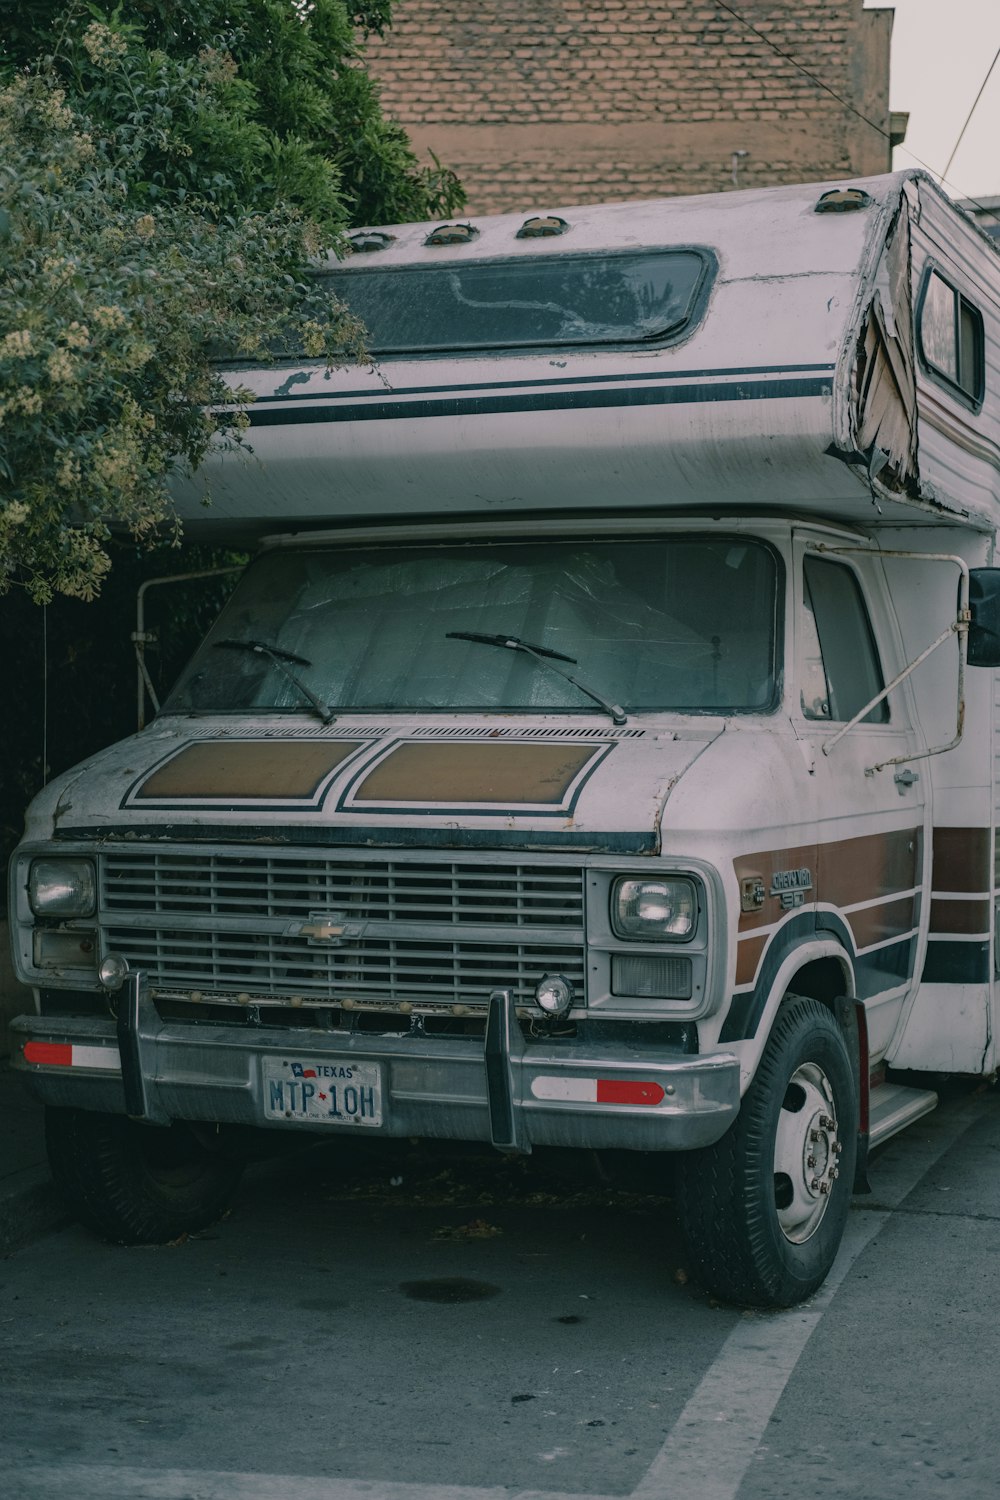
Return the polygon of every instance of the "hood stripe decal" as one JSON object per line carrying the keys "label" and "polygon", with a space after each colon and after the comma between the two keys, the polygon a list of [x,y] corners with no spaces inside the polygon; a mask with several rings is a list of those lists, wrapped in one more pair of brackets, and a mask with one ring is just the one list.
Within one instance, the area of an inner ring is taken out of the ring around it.
{"label": "hood stripe decal", "polygon": [[191,807],[207,803],[215,806],[266,802],[309,808],[317,808],[335,775],[354,756],[372,743],[361,739],[338,741],[236,738],[190,742],[157,764],[130,789],[121,806],[141,805],[152,808]]}
{"label": "hood stripe decal", "polygon": [[464,743],[397,742],[361,770],[342,795],[337,810],[377,815],[420,814],[439,816],[444,812],[513,816],[520,814],[570,816],[585,783],[615,745],[481,741]]}
{"label": "hood stripe decal", "polygon": [[173,750],[133,783],[119,806],[181,812],[199,809],[322,812],[332,786],[347,773],[333,812],[379,816],[409,814],[434,817],[446,813],[512,818],[519,816],[571,817],[585,783],[616,746],[615,741],[491,740],[460,742],[397,740],[381,745],[370,739],[331,741],[247,737],[192,741]]}

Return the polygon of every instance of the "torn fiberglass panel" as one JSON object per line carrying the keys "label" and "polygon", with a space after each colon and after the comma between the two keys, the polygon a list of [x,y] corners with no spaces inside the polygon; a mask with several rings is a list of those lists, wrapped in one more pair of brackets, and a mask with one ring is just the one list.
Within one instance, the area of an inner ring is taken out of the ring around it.
{"label": "torn fiberglass panel", "polygon": [[867,458],[877,457],[876,449],[888,457],[884,466],[876,471],[882,483],[888,487],[905,488],[917,477],[916,397],[910,284],[910,237],[908,212],[903,204],[878,271],[875,295],[867,313],[858,350],[857,394],[854,415],[856,449]]}

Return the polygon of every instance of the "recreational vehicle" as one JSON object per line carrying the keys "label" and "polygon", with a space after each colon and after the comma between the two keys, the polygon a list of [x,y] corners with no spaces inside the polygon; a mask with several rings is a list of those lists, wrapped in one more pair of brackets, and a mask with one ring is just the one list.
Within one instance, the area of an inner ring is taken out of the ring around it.
{"label": "recreational vehicle", "polygon": [[933,1107],[940,1075],[995,1073],[1000,1029],[995,868],[1000,640],[1000,262],[995,245],[923,174],[907,175],[357,231],[349,258],[316,271],[367,326],[372,365],[333,370],[307,358],[231,372],[233,387],[251,388],[249,457],[222,453],[176,492],[189,533],[255,537],[262,545],[214,626],[147,729],[55,780],[31,805],[11,884],[15,964],[37,1007],[15,1023],[17,1063],[46,1107],[51,1167],[82,1220],[116,1241],[164,1240],[209,1223],[233,1191],[243,1130],[453,1139],[524,1153],[543,1146],[669,1154],[693,1273],[717,1295],[751,1305],[787,1306],[815,1291],[831,1266],[872,1149]]}

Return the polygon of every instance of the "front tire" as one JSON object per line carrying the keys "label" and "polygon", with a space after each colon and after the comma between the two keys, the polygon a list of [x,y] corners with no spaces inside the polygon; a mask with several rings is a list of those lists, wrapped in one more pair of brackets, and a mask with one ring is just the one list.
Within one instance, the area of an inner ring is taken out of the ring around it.
{"label": "front tire", "polygon": [[841,1241],[850,1204],[857,1142],[858,1108],[854,1075],[844,1038],[831,1012],[817,1001],[789,995],[780,1009],[755,1076],[743,1100],[738,1117],[719,1143],[678,1158],[678,1204],[693,1270],[708,1290],[728,1301],[763,1307],[789,1307],[814,1292],[828,1275]]}
{"label": "front tire", "polygon": [[76,1217],[94,1232],[113,1243],[129,1245],[164,1243],[206,1228],[223,1213],[241,1177],[242,1163],[212,1150],[182,1121],[165,1128],[139,1124],[124,1116],[51,1106],[46,1111],[46,1142],[51,1172]]}

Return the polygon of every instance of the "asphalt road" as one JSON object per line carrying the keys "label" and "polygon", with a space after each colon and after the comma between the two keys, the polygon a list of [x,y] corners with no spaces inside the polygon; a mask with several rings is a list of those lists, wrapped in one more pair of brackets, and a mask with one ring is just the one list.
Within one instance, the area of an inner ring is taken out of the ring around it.
{"label": "asphalt road", "polygon": [[807,1305],[783,1314],[750,1314],[713,1302],[686,1276],[665,1182],[645,1175],[611,1186],[592,1177],[589,1165],[538,1157],[529,1162],[360,1141],[348,1155],[329,1144],[253,1171],[226,1220],[208,1233],[162,1249],[109,1248],[75,1227],[39,1240],[0,1263],[0,1476],[8,1500],[441,1500],[630,1496],[637,1500],[781,1500],[784,1496],[997,1500],[995,1315],[1000,1279],[1000,1092],[984,1090],[953,1099],[887,1147],[872,1168],[873,1197],[856,1200],[843,1250],[828,1285]]}

